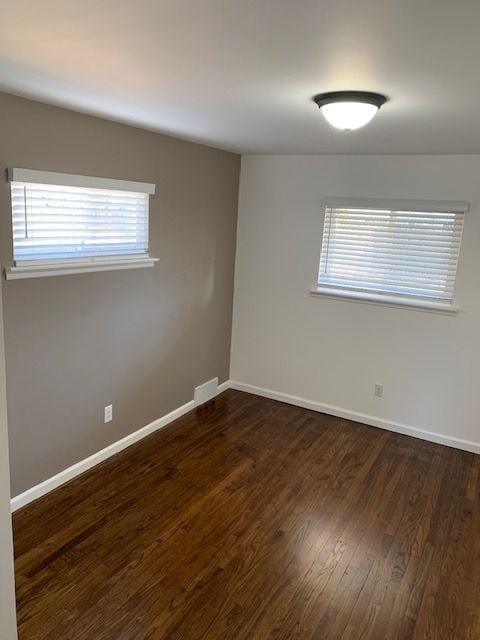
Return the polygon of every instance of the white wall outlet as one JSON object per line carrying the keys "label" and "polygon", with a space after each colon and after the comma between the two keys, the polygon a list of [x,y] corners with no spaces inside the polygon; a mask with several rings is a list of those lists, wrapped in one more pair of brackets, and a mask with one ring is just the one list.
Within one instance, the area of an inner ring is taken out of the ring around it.
{"label": "white wall outlet", "polygon": [[377,397],[383,397],[383,392],[384,386],[383,384],[375,383],[374,391],[374,395]]}
{"label": "white wall outlet", "polygon": [[205,383],[194,388],[194,403],[196,407],[214,398],[218,393],[218,377],[217,377]]}
{"label": "white wall outlet", "polygon": [[104,411],[104,423],[108,423],[108,422],[112,421],[113,415],[113,406],[111,405],[107,405],[109,406],[105,406]]}

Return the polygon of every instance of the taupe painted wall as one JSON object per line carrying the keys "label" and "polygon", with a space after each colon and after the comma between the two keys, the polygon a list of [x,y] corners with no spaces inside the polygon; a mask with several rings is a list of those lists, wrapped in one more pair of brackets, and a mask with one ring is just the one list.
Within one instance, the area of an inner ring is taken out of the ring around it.
{"label": "taupe painted wall", "polygon": [[10,502],[9,456],[8,451],[6,394],[5,384],[4,347],[1,288],[0,291],[0,621],[1,639],[6,640],[17,640],[14,582],[13,549]]}
{"label": "taupe painted wall", "polygon": [[[228,378],[239,167],[240,157],[218,150],[0,93],[0,151],[1,265],[11,265],[10,214],[9,188],[3,170],[11,166],[150,182],[157,184],[157,194],[151,199],[150,222],[150,251],[161,259],[155,268],[105,273],[94,273],[3,282],[12,494],[17,494],[192,399],[194,386],[216,376],[222,381]],[[103,407],[113,403],[114,421],[103,424]]]}

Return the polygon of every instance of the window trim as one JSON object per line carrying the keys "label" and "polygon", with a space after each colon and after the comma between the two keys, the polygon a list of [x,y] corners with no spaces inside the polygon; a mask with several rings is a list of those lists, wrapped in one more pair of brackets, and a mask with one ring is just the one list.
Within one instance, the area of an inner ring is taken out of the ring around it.
{"label": "window trim", "polygon": [[314,286],[310,291],[310,295],[313,297],[332,299],[348,302],[361,303],[400,309],[422,311],[456,316],[460,312],[460,308],[454,304],[446,303],[442,303],[424,298],[402,297],[397,297],[393,295],[371,293],[364,291],[357,291],[341,289],[336,289],[332,287]]}
{"label": "window trim", "polygon": [[410,211],[415,210],[427,212],[458,213],[468,213],[470,206],[470,202],[466,201],[429,200],[417,199],[365,198],[341,197],[335,196],[333,197],[326,197],[322,199],[321,206],[325,209],[326,207],[367,208],[387,209],[401,211]]}
{"label": "window trim", "polygon": [[[62,260],[24,260],[14,262],[13,266],[5,268],[5,279],[11,280],[93,272],[154,267],[158,259],[147,254],[128,254],[113,256],[99,256],[74,258],[66,258]],[[62,173],[21,168],[8,168],[8,182],[19,182],[60,186],[110,190],[115,191],[128,191],[151,195],[155,194],[156,184],[140,182]],[[150,215],[148,206],[147,215]]]}
{"label": "window trim", "polygon": [[457,213],[467,213],[470,208],[470,201],[449,201],[398,199],[366,198],[358,198],[331,196],[322,199],[321,206],[323,213],[321,236],[322,240],[318,256],[314,278],[314,283],[310,290],[310,295],[314,297],[332,299],[343,301],[377,305],[386,307],[430,312],[456,316],[461,310],[453,300],[443,302],[438,299],[418,296],[412,296],[376,291],[331,286],[318,283],[326,208],[333,207],[387,209],[401,211],[407,211],[416,210],[428,212]]}
{"label": "window trim", "polygon": [[5,268],[5,276],[6,280],[13,280],[44,277],[95,272],[133,269],[153,267],[160,260],[157,258],[153,258],[148,255],[141,255],[136,256],[132,255],[114,259],[98,257],[90,260],[80,260],[72,259],[68,261],[54,261],[33,265],[14,266],[9,268]]}
{"label": "window trim", "polygon": [[55,172],[34,170],[21,168],[8,168],[8,182],[20,182],[42,184],[71,187],[104,189],[108,190],[129,191],[137,193],[155,194],[155,184],[107,178],[71,174],[67,174]]}

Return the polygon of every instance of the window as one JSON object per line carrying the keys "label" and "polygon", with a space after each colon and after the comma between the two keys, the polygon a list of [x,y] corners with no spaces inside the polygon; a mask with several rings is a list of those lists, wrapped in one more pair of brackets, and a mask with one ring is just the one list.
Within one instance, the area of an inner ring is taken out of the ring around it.
{"label": "window", "polygon": [[452,307],[453,295],[465,213],[468,209],[468,203],[458,202],[432,202],[341,200],[329,199],[325,201],[325,218],[317,287],[311,292],[430,308],[447,309]]}
{"label": "window", "polygon": [[149,195],[154,193],[155,186],[150,184],[12,168],[10,172],[12,212],[13,255],[14,267],[6,271],[7,278],[31,277],[88,271],[150,266],[156,261],[148,255]]}

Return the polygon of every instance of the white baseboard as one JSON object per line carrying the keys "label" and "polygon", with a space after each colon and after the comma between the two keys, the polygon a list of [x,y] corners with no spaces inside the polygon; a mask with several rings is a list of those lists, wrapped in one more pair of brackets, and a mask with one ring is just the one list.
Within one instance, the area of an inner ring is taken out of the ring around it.
{"label": "white baseboard", "polygon": [[[480,454],[480,443],[447,436],[365,414],[287,394],[236,381],[228,380],[218,386],[218,394],[230,388],[327,414],[429,441],[475,453]],[[15,511],[44,495],[154,432],[164,427],[195,408],[192,400],[114,443],[62,471],[48,479],[11,499],[11,510]]]}
{"label": "white baseboard", "polygon": [[[192,400],[156,420],[73,465],[11,499],[11,507],[12,513],[79,475],[156,431],[162,428],[194,409],[194,401]],[[228,380],[218,386],[218,395],[230,387],[230,381]]]}
{"label": "white baseboard", "polygon": [[231,388],[231,382],[232,381],[228,380],[218,385],[218,391],[217,395]]}
{"label": "white baseboard", "polygon": [[315,411],[327,414],[406,435],[471,452],[480,454],[480,442],[469,441],[424,430],[392,421],[330,405],[283,393],[232,380],[230,380],[230,388],[269,398]]}

